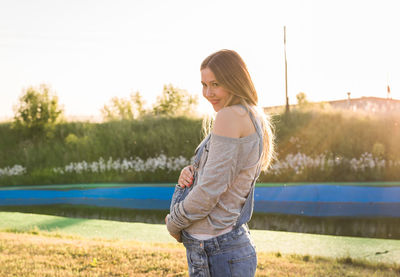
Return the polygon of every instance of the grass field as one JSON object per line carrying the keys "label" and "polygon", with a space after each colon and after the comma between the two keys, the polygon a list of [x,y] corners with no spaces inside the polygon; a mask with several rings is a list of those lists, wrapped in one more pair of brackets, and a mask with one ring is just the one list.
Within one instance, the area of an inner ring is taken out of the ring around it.
{"label": "grass field", "polygon": [[[0,276],[153,276],[187,276],[187,267],[184,247],[169,236],[164,225],[155,224],[131,223],[102,220],[69,218],[52,216],[5,212],[0,212]],[[258,254],[257,276],[400,276],[400,240],[392,240],[356,238],[269,231],[251,230],[251,234],[256,246]]]}
{"label": "grass field", "polygon": [[[161,243],[118,240],[92,239],[62,235],[54,233],[45,233],[38,231],[32,231],[28,233],[18,233],[0,232],[0,276],[188,276],[185,251],[182,245],[177,243]],[[400,267],[381,264],[360,262],[349,258],[341,259],[333,259],[303,255],[258,252],[258,262],[256,276],[371,276],[400,276]]]}
{"label": "grass field", "polygon": [[[265,252],[279,252],[283,254],[293,254],[319,256],[334,258],[343,258],[350,257],[354,259],[361,259],[374,262],[397,263],[400,265],[400,240],[378,239],[351,237],[322,235],[276,231],[256,230],[251,230],[251,234],[258,251]],[[40,231],[55,232],[62,235],[74,235],[86,238],[96,238],[126,240],[133,240],[141,242],[149,242],[172,243],[176,241],[167,233],[165,225],[159,224],[134,223],[104,220],[73,218],[54,216],[19,213],[7,212],[0,212],[0,230],[16,232],[28,232],[34,229]]]}

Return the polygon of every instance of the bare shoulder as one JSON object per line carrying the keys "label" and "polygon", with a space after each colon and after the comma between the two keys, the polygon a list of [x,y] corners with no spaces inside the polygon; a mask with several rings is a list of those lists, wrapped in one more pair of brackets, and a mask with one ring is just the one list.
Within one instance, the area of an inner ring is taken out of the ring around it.
{"label": "bare shoulder", "polygon": [[239,106],[230,106],[222,109],[218,111],[214,125],[213,129],[213,133],[218,135],[231,137],[236,138],[244,137],[256,132],[254,125],[252,121],[248,112]]}
{"label": "bare shoulder", "polygon": [[226,107],[232,110],[231,111],[241,118],[245,117],[248,113],[244,108],[238,105],[234,105],[232,106]]}
{"label": "bare shoulder", "polygon": [[212,132],[217,135],[230,137],[235,138],[239,138],[241,134],[242,129],[240,120],[241,116],[236,112],[236,107],[231,106],[225,107],[218,111],[216,117],[213,127]]}

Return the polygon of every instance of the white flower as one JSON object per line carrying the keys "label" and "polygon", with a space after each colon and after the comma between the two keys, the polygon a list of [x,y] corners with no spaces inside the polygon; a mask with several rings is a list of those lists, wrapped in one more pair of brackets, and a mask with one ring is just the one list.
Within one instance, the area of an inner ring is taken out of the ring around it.
{"label": "white flower", "polygon": [[62,168],[53,168],[53,172],[58,174],[73,173],[80,174],[84,172],[89,172],[96,173],[108,171],[117,171],[123,173],[123,172],[132,171],[139,172],[148,171],[153,172],[158,169],[171,171],[175,171],[182,168],[190,163],[187,159],[182,156],[176,157],[168,157],[164,154],[160,154],[159,156],[155,157],[151,157],[144,161],[137,156],[134,160],[131,156],[129,159],[118,159],[114,160],[110,156],[106,163],[104,159],[101,156],[98,161],[91,162],[89,163],[85,161],[79,162],[72,162],[64,167]]}
{"label": "white flower", "polygon": [[[303,153],[297,153],[295,154],[288,154],[284,159],[274,162],[268,170],[268,174],[278,175],[282,174],[286,171],[292,172],[297,175],[303,174],[306,169],[317,169],[322,171],[331,169],[335,166],[348,166],[352,172],[362,172],[366,170],[381,170],[388,166],[400,166],[400,161],[387,161],[373,157],[372,153],[364,153],[358,158],[354,158],[350,159],[341,157],[331,157],[326,153],[320,154],[314,157],[310,157]],[[107,163],[101,156],[98,161],[88,162],[84,161],[80,162],[73,162],[61,168],[54,168],[53,171],[58,174],[73,173],[80,174],[84,172],[101,173],[111,171],[123,173],[126,172],[153,172],[157,170],[177,171],[185,166],[194,162],[194,156],[189,160],[182,156],[174,157],[167,157],[164,153],[160,155],[143,160],[140,157],[119,159],[108,158]],[[0,169],[0,177],[4,170]]]}
{"label": "white flower", "polygon": [[11,167],[0,168],[0,177],[5,176],[15,176],[22,175],[26,173],[26,168],[20,165],[13,165],[15,166]]}
{"label": "white flower", "polygon": [[[372,154],[367,152],[363,153],[359,159],[355,158],[349,159],[341,157],[328,158],[326,154],[321,154],[315,157],[310,157],[303,153],[289,154],[283,159],[275,162],[271,166],[267,172],[274,175],[281,175],[284,171],[289,170],[293,172],[297,175],[302,174],[305,169],[309,169],[318,168],[321,170],[329,169],[335,166],[344,165],[348,165],[353,172],[362,172],[366,170],[382,170],[387,165],[386,161],[382,159],[374,158]],[[396,166],[400,165],[400,161],[388,161],[388,166]]]}

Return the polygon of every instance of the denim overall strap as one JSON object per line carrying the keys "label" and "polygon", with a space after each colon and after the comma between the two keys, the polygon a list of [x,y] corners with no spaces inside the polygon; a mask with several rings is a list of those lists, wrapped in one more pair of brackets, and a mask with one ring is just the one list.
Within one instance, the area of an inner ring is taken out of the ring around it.
{"label": "denim overall strap", "polygon": [[189,193],[197,182],[198,170],[200,163],[201,157],[206,145],[206,144],[210,139],[211,135],[206,136],[196,149],[195,152],[195,156],[193,164],[194,168],[193,179],[193,183],[194,184],[189,187],[185,186],[184,188],[180,187],[181,186],[177,184],[176,183],[174,192],[171,200],[170,207],[170,212],[172,213],[174,205],[184,200]]}
{"label": "denim overall strap", "polygon": [[261,154],[259,158],[255,176],[252,182],[250,191],[246,199],[242,209],[238,218],[236,222],[233,227],[233,229],[238,228],[242,225],[248,222],[251,218],[253,212],[254,204],[254,197],[255,183],[261,172],[261,160],[263,148],[263,139],[261,126],[259,126],[259,125],[254,117],[253,113],[249,112],[247,107],[240,105],[243,107],[247,110],[258,134],[260,138],[259,149],[259,150]]}
{"label": "denim overall strap", "polygon": [[195,157],[193,165],[194,169],[193,178],[193,184],[187,189],[190,190],[191,190],[193,186],[197,183],[198,170],[200,165],[200,161],[204,150],[208,141],[209,141],[211,137],[211,132],[207,137],[203,139],[203,140],[197,148],[196,147],[195,153]]}
{"label": "denim overall strap", "polygon": [[210,139],[211,135],[211,132],[207,137],[203,139],[203,140],[196,149],[195,152],[195,156],[194,163],[193,165],[196,171],[199,167],[200,160],[206,144]]}

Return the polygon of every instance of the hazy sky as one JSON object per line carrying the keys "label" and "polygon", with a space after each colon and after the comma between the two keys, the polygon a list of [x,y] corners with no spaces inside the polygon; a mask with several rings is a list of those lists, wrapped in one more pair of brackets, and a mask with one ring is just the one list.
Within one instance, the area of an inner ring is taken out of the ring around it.
{"label": "hazy sky", "polygon": [[353,97],[369,96],[386,97],[386,86],[389,78],[393,98],[400,99],[400,32],[399,1],[357,1],[353,0],[311,1],[242,1],[224,0],[220,1],[116,0],[25,0],[0,0],[0,120],[13,115],[12,106],[16,104],[24,88],[42,83],[50,84],[57,93],[67,115],[99,116],[101,107],[114,96],[128,97],[131,92],[138,91],[144,96],[149,107],[162,92],[163,85],[169,83],[199,95],[202,109],[208,106],[201,97],[200,73],[199,67],[202,60],[211,53],[224,48],[236,50],[246,62],[259,94],[261,106],[284,105],[284,91],[283,25],[287,26],[288,84],[290,103],[295,103],[295,95],[301,91],[305,92],[311,101],[341,99],[347,97],[346,92],[351,91]]}

